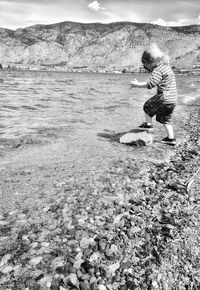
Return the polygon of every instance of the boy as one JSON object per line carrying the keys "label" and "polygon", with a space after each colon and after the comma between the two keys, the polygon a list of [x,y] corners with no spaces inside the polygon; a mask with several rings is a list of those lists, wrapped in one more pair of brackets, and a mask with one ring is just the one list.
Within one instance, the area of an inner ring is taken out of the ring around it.
{"label": "boy", "polygon": [[142,82],[137,81],[136,79],[130,82],[131,88],[135,87],[152,89],[153,87],[157,87],[157,94],[145,102],[143,109],[145,113],[145,122],[139,126],[139,129],[144,130],[149,130],[153,128],[152,121],[152,117],[156,114],[156,121],[160,122],[164,127],[166,131],[167,135],[162,141],[163,143],[171,145],[176,145],[176,140],[174,134],[173,128],[171,122],[172,115],[177,102],[177,97],[176,82],[174,74],[169,64],[169,60],[167,58],[157,46],[153,44],[149,50],[145,50],[142,56],[141,60],[144,68],[148,70],[151,74],[150,78],[146,81]]}

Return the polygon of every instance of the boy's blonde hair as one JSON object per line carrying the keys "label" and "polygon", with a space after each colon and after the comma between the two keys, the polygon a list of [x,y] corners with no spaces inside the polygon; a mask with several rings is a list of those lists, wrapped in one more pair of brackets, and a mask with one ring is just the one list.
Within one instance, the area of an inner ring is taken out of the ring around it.
{"label": "boy's blonde hair", "polygon": [[149,48],[143,52],[141,60],[143,64],[147,63],[151,63],[155,65],[156,66],[162,61],[166,63],[169,63],[169,59],[168,56],[163,53],[158,47],[156,43],[152,43]]}

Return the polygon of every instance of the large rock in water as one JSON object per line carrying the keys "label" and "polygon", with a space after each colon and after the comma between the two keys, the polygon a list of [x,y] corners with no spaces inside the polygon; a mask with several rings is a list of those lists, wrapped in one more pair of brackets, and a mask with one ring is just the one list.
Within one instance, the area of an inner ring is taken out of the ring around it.
{"label": "large rock in water", "polygon": [[146,132],[131,133],[127,133],[122,136],[119,141],[120,143],[129,145],[140,146],[147,146],[153,143],[153,138],[152,134],[149,133],[145,131]]}

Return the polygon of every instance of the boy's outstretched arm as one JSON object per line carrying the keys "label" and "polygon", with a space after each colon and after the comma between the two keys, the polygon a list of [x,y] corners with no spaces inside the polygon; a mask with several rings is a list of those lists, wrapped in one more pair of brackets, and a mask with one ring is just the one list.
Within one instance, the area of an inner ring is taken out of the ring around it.
{"label": "boy's outstretched arm", "polygon": [[136,79],[132,80],[134,81],[130,81],[131,88],[135,87],[142,88],[147,88],[147,81],[141,82],[140,82]]}

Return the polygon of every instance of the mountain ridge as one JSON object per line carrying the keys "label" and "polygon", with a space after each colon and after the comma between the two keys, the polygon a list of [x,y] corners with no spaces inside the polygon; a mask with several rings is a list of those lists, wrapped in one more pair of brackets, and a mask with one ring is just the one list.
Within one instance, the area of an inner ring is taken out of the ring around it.
{"label": "mountain ridge", "polygon": [[179,26],[173,27],[166,27],[148,23],[124,22],[115,22],[106,24],[102,23],[82,23],[67,21],[51,24],[38,24],[14,30],[4,28],[0,28],[0,63],[5,64],[10,64],[60,66],[68,68],[79,67],[87,67],[92,69],[101,68],[118,68],[122,69],[130,66],[134,68],[141,66],[141,55],[144,49],[148,46],[150,42],[156,42],[160,48],[170,56],[171,64],[175,67],[196,67],[200,66],[200,25]]}

